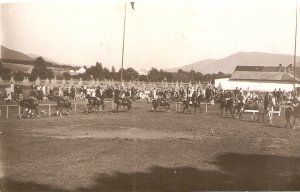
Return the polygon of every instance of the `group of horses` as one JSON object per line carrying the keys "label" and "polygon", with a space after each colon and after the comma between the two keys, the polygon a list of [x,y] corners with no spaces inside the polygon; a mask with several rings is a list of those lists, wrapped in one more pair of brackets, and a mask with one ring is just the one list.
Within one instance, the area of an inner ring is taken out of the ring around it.
{"label": "group of horses", "polygon": [[[224,110],[225,110],[227,116],[231,115],[234,120],[235,116],[238,119],[242,119],[245,108],[246,105],[231,97],[219,100],[220,106],[220,111],[222,115]],[[25,117],[30,118],[35,117],[39,117],[39,104],[38,100],[29,98],[30,99],[24,99],[20,101],[21,112],[19,116],[20,118]],[[91,97],[90,95],[86,95],[86,99],[87,101],[84,112],[87,114],[90,113],[95,113],[101,110],[104,114],[105,110],[104,97]],[[193,109],[195,114],[198,108],[200,113],[202,112],[201,103],[208,102],[204,95],[201,95],[194,98],[186,98],[181,100],[183,107],[182,113],[185,113],[185,109],[190,113],[189,107],[195,108]],[[271,125],[273,124],[272,119],[275,108],[278,108],[278,105],[274,97],[268,102],[267,106],[258,107],[258,122],[262,116],[263,123],[265,119],[265,115],[267,115]],[[286,123],[285,127],[289,126],[294,129],[296,119],[300,119],[300,105],[297,107],[290,107],[286,108],[285,113]],[[72,110],[72,104],[71,100],[65,97],[57,97],[56,100],[56,116],[62,116],[62,112],[65,107],[67,116]],[[161,107],[165,108],[168,113],[170,110],[171,101],[167,98],[158,97],[160,98],[152,99],[152,111],[156,112],[158,108]],[[120,107],[124,106],[126,110],[131,110],[131,99],[124,97],[126,98],[118,98],[113,101],[115,108],[114,112],[118,112]],[[293,118],[291,123],[292,116]]]}
{"label": "group of horses", "polygon": [[[19,105],[21,109],[19,116],[19,118],[24,118],[22,117],[31,118],[39,118],[39,102],[37,99],[29,98],[27,99],[22,99],[19,103]],[[64,107],[67,111],[66,114],[69,115],[69,114],[72,110],[72,104],[70,100],[66,98],[62,97],[60,97],[56,99],[56,115],[58,116],[62,116],[62,111]],[[44,113],[44,111],[41,112]]]}
{"label": "group of horses", "polygon": [[[227,116],[228,116],[228,111],[234,120],[235,116],[235,114],[237,119],[241,119],[242,121],[244,111],[247,107],[247,104],[245,104],[231,97],[229,98],[223,98],[220,102],[220,110],[222,115],[223,113],[224,108]],[[275,109],[279,109],[280,107],[274,96],[273,98],[266,102],[266,104],[261,103],[257,103],[255,104],[258,114],[257,121],[259,121],[261,116],[261,118],[264,124],[265,121],[265,115],[267,115],[270,124],[273,125],[272,118],[273,120],[273,116]],[[286,124],[285,125],[286,129],[289,124],[289,127],[294,129],[295,127],[296,119],[300,119],[300,105],[294,107],[291,106],[286,108],[285,113]],[[291,119],[293,116],[293,120],[291,124]]]}
{"label": "group of horses", "polygon": [[[22,99],[19,103],[21,109],[19,117],[20,118],[26,117],[27,118],[38,118],[39,116],[39,102],[37,99],[31,98],[27,98],[29,99]],[[95,113],[101,110],[101,111],[105,112],[104,98],[92,97],[90,95],[86,95],[86,98],[87,102],[84,111],[86,114],[91,113]],[[56,103],[56,115],[58,116],[62,116],[62,113],[63,109],[66,109],[66,115],[68,116],[72,110],[72,103],[70,99],[66,97],[58,97],[55,99]],[[120,106],[124,106],[126,110],[131,110],[131,103],[130,99],[126,98],[122,98],[118,99],[115,99],[114,102],[116,106],[114,111],[118,112],[120,107]]]}

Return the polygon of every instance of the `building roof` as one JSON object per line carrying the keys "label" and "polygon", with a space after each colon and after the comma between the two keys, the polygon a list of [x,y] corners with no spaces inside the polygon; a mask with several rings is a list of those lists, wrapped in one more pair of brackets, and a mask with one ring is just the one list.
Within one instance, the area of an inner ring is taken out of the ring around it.
{"label": "building roof", "polygon": [[[292,82],[294,81],[293,68],[288,67],[276,66],[237,66],[235,70],[230,79],[233,80],[254,80],[275,81],[287,81]],[[300,81],[300,69],[298,66],[296,69],[296,81]]]}

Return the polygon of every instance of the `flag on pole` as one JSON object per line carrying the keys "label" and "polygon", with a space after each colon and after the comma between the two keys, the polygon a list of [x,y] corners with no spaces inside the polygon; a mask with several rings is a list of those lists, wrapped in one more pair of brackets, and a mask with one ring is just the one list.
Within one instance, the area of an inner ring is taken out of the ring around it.
{"label": "flag on pole", "polygon": [[135,2],[130,2],[131,4],[132,9],[135,10],[134,6],[135,4]]}

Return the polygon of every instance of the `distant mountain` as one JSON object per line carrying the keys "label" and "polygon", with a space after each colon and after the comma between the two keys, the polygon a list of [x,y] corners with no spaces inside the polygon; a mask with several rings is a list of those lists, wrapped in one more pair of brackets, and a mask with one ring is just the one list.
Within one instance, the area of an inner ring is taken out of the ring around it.
{"label": "distant mountain", "polygon": [[204,60],[190,64],[184,66],[171,69],[167,69],[166,71],[171,72],[176,72],[180,69],[182,69],[184,71],[189,71],[193,70],[197,72],[200,72],[203,67],[208,65],[213,62],[217,60],[213,59],[207,59],[205,60]]}
{"label": "distant mountain", "polygon": [[1,45],[1,59],[9,59],[24,60],[34,60],[34,59],[27,55],[23,53],[9,49]]}
{"label": "distant mountain", "polygon": [[[164,71],[175,72],[179,69],[186,71],[195,70],[196,72],[200,72],[204,74],[209,73],[215,73],[222,72],[227,74],[232,73],[237,65],[244,66],[276,66],[280,64],[286,66],[293,63],[294,57],[293,55],[277,54],[266,53],[260,52],[239,52],[225,58],[217,60],[213,59],[204,60],[191,64],[176,68],[171,69],[167,69]],[[300,57],[297,57],[298,62]]]}
{"label": "distant mountain", "polygon": [[[30,73],[33,67],[33,61],[40,56],[35,54],[26,54],[16,51],[7,48],[3,46],[1,46],[1,58],[4,66],[11,69],[14,72],[21,71],[26,73]],[[55,61],[46,57],[41,56],[44,60],[48,62],[46,65],[51,69],[52,69],[56,76],[60,75],[61,76],[63,72],[68,72],[70,68],[71,69],[75,70],[79,68],[74,66],[61,64],[56,63]]]}

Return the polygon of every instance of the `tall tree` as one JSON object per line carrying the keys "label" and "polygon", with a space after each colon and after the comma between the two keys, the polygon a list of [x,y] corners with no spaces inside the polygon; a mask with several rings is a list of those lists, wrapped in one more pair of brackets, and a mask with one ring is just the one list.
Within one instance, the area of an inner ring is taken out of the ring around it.
{"label": "tall tree", "polygon": [[52,70],[51,69],[47,69],[45,61],[42,57],[38,57],[34,62],[34,66],[29,78],[32,81],[36,80],[38,76],[41,79],[45,79],[47,78],[52,79],[54,76],[54,74]]}

